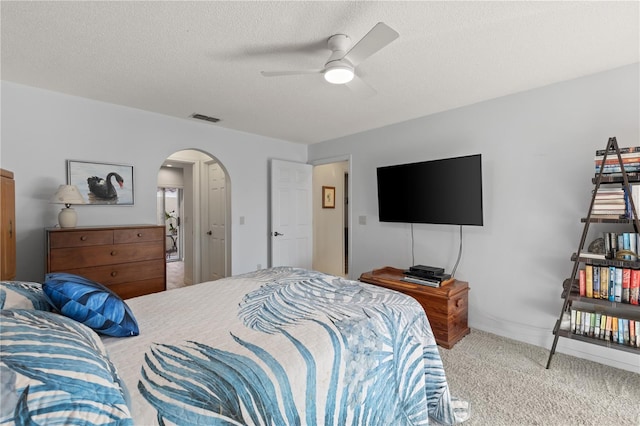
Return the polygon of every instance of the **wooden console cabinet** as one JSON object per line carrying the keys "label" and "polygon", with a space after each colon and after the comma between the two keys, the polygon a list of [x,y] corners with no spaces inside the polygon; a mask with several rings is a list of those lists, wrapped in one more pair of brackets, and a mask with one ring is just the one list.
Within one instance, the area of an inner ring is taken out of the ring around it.
{"label": "wooden console cabinet", "polygon": [[109,288],[124,299],[166,290],[165,239],[165,227],[153,225],[133,225],[129,226],[61,228],[46,228],[46,237],[47,257],[46,272],[66,272],[82,276],[102,284]]}
{"label": "wooden console cabinet", "polygon": [[470,332],[468,325],[468,296],[469,286],[467,282],[456,280],[449,284],[437,288],[401,281],[404,270],[390,267],[386,267],[361,274],[359,281],[384,287],[398,291],[413,297],[422,305],[432,328],[437,344],[448,349]]}

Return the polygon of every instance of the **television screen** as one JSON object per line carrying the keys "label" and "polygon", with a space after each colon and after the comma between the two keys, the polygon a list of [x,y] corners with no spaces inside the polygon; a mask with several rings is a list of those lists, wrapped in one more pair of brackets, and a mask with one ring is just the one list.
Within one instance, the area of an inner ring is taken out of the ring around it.
{"label": "television screen", "polygon": [[467,225],[483,226],[482,181],[481,154],[467,156],[381,167],[377,168],[379,221],[392,222]]}

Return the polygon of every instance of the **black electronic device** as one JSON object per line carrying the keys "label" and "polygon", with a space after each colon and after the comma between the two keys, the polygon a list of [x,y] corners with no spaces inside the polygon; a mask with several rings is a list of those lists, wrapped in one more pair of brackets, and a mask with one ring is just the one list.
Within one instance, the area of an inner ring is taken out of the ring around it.
{"label": "black electronic device", "polygon": [[413,272],[416,271],[424,274],[428,274],[432,275],[444,273],[444,268],[438,267],[429,266],[421,265],[414,265],[409,268],[409,270]]}
{"label": "black electronic device", "polygon": [[379,221],[386,222],[422,223],[435,224],[473,225],[483,226],[482,179],[481,154],[467,156],[381,167],[377,167],[377,178]]}

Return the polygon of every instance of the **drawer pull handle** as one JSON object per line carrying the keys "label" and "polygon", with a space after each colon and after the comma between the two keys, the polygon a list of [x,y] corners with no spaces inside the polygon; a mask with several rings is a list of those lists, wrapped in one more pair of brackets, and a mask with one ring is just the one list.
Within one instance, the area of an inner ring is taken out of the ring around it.
{"label": "drawer pull handle", "polygon": [[110,254],[113,256],[115,256],[117,253],[114,249]]}
{"label": "drawer pull handle", "polygon": [[117,272],[116,271],[112,271],[110,275],[112,276],[110,277],[115,277],[117,276]]}
{"label": "drawer pull handle", "polygon": [[138,233],[137,235],[138,237],[142,237],[144,235],[142,233]]}
{"label": "drawer pull handle", "polygon": [[85,236],[81,236],[80,239],[82,241],[86,241],[87,239],[87,237]]}

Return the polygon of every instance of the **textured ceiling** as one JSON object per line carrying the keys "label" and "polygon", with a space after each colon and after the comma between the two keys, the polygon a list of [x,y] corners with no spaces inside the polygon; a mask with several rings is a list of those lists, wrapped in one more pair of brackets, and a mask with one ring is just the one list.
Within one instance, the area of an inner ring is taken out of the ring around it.
{"label": "textured ceiling", "polygon": [[[305,144],[319,142],[633,63],[640,61],[639,1],[571,2],[530,1],[526,2],[449,1],[399,2],[218,1],[59,2],[1,1],[1,78],[5,80],[192,120],[189,115],[199,113],[220,118],[219,126]],[[344,87],[326,84],[321,74],[266,78],[259,71],[322,68],[330,53],[325,44],[330,34],[343,33],[358,41],[380,20],[396,30],[401,37],[360,64],[356,73],[377,90],[376,96],[365,98]]]}

